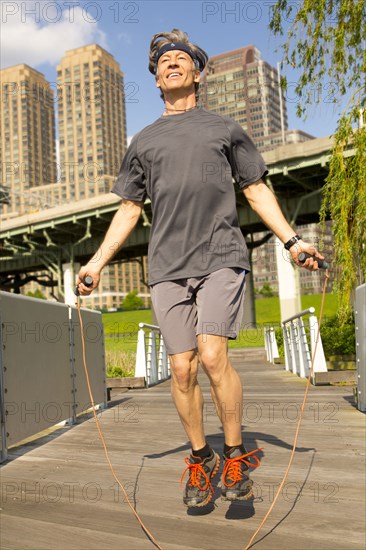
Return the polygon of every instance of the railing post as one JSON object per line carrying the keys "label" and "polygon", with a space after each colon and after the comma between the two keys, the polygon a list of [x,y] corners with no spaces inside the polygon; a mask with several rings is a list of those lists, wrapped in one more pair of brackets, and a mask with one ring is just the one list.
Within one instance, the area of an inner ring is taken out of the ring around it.
{"label": "railing post", "polygon": [[[311,368],[312,358],[314,356],[316,336],[318,332],[318,324],[317,319],[314,315],[315,309],[311,307],[305,310],[283,322],[283,328],[286,368],[286,370],[292,370],[293,374],[298,374],[303,378],[308,376]],[[320,335],[319,338],[316,356],[314,362],[313,372],[327,372],[326,362]],[[310,313],[309,322],[311,350],[310,354],[309,346],[304,323],[302,317]]]}
{"label": "railing post", "polygon": [[135,373],[135,377],[142,377],[147,379],[146,357],[145,338],[145,332],[143,328],[142,329],[143,324],[141,322],[139,325],[140,328],[138,332],[138,339],[136,356]]}
{"label": "railing post", "polygon": [[269,328],[265,327],[264,332],[264,336],[265,346],[267,361],[271,363],[274,363],[274,359],[279,357],[277,342],[276,340],[274,328],[272,327]]}
{"label": "railing post", "polygon": [[271,327],[269,333],[269,337],[271,349],[271,362],[274,363],[274,359],[279,358],[279,355],[277,343],[275,333],[275,331],[273,327]]}
{"label": "railing post", "polygon": [[159,380],[166,379],[170,376],[169,360],[165,346],[162,335],[160,335],[160,340],[158,356],[158,378]]}
{"label": "railing post", "polygon": [[291,347],[292,369],[293,374],[297,374],[298,368],[298,358],[299,354],[298,343],[298,336],[296,328],[294,321],[290,321],[289,331],[290,335]]}
{"label": "railing post", "polygon": [[319,338],[316,350],[316,354],[314,359],[315,346],[316,344],[316,339],[318,332],[319,327],[317,317],[314,315],[309,316],[310,339],[311,349],[311,355],[312,361],[314,357],[313,373],[318,372],[327,372],[327,368],[325,356],[321,338],[319,333]]}
{"label": "railing post", "polygon": [[[161,381],[167,379],[170,375],[169,360],[160,330],[158,326],[143,323],[139,323],[138,341],[136,359],[135,377],[141,376],[145,378],[147,388],[148,387]],[[157,351],[157,335],[159,335],[159,348]],[[146,336],[145,329],[150,329],[148,336]],[[148,339],[146,343],[146,338]]]}
{"label": "railing post", "polygon": [[288,371],[292,371],[293,367],[292,362],[292,353],[291,344],[288,327],[284,323],[283,326],[283,339],[284,343],[285,361],[285,369]]}
{"label": "railing post", "polygon": [[268,337],[268,333],[269,329],[266,327],[264,327],[264,339],[266,355],[266,360],[269,362],[271,362],[270,353],[270,347]]}
{"label": "railing post", "polygon": [[304,324],[301,316],[298,320],[298,331],[299,353],[299,374],[302,379],[308,376],[310,368],[309,362],[310,358],[309,348],[308,346]]}
{"label": "railing post", "polygon": [[148,337],[147,354],[147,381],[148,385],[158,382],[157,364],[156,351],[156,338],[155,331],[151,330]]}

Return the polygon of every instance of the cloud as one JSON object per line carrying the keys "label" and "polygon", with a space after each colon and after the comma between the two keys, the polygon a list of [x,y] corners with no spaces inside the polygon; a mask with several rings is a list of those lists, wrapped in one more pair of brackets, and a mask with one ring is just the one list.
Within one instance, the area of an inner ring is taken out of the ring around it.
{"label": "cloud", "polygon": [[129,34],[124,32],[122,32],[117,35],[117,39],[120,41],[123,41],[125,44],[130,45],[132,44],[132,40]]}
{"label": "cloud", "polygon": [[97,3],[93,1],[94,10],[89,12],[79,5],[79,2],[70,3],[71,7],[65,8],[66,2],[60,4],[46,0],[23,2],[1,2],[1,21],[2,25],[0,59],[2,68],[22,63],[26,63],[33,67],[46,63],[54,66],[59,62],[65,51],[91,43],[97,43],[107,49],[107,41],[105,33],[98,28],[98,21],[101,15],[96,9]]}

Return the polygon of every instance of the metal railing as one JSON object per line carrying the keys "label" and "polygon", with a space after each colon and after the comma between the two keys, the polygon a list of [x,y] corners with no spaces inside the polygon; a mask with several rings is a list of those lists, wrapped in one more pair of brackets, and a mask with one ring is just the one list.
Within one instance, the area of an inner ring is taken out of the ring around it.
{"label": "metal railing", "polygon": [[275,333],[274,327],[264,327],[264,338],[265,348],[267,359],[270,363],[275,363],[275,359],[279,359],[279,355],[278,348]]}
{"label": "metal railing", "polygon": [[[316,316],[314,315],[315,309],[312,307],[297,314],[282,322],[286,370],[291,371],[303,378],[309,377],[312,360],[315,351],[316,339],[318,332],[318,321]],[[319,340],[317,345],[313,368],[313,375],[318,372],[327,372],[327,367],[322,343],[320,333]],[[310,341],[310,349],[303,317],[309,314],[308,322]]]}
{"label": "metal railing", "polygon": [[170,367],[168,355],[165,346],[159,327],[154,325],[139,323],[138,337],[136,358],[135,377],[144,377],[147,387],[168,379],[170,376]]}

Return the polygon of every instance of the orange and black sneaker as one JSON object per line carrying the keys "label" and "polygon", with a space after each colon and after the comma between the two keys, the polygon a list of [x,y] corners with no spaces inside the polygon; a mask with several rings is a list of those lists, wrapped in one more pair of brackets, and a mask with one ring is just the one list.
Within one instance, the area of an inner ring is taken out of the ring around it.
{"label": "orange and black sneaker", "polygon": [[204,506],[209,503],[212,497],[214,490],[211,483],[211,479],[215,476],[218,471],[220,463],[220,456],[212,450],[210,456],[202,460],[201,458],[191,455],[185,459],[187,466],[181,477],[181,485],[187,470],[189,473],[189,478],[186,484],[183,499],[184,504],[188,507],[199,507]]}
{"label": "orange and black sneaker", "polygon": [[[224,465],[221,483],[221,499],[224,500],[234,501],[239,500],[248,500],[253,497],[253,489],[252,491],[253,482],[249,477],[249,468],[252,467],[257,468],[260,464],[260,459],[253,454],[262,449],[257,449],[248,453],[244,448],[235,447],[227,454],[229,455],[224,454]],[[247,459],[250,457],[256,462],[252,462]]]}

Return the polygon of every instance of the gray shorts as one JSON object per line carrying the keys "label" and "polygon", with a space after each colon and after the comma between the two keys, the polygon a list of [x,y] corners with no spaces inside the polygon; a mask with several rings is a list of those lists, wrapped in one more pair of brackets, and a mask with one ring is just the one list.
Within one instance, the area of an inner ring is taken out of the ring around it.
{"label": "gray shorts", "polygon": [[196,335],[201,334],[207,334],[223,336],[234,340],[238,335],[242,319],[245,276],[246,271],[241,268],[223,268],[201,277],[194,277],[158,283],[150,287],[152,301],[155,313],[169,355],[191,350],[197,347]]}

